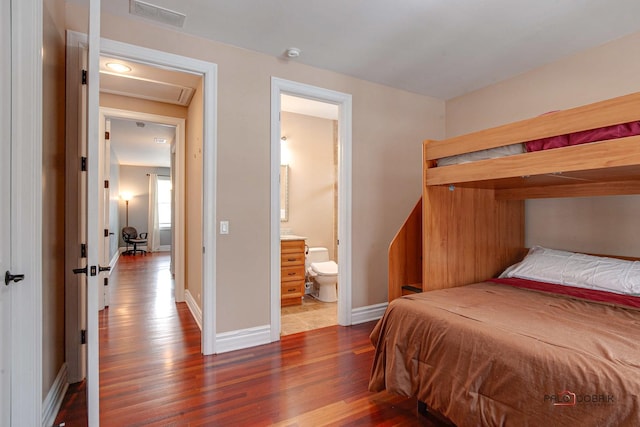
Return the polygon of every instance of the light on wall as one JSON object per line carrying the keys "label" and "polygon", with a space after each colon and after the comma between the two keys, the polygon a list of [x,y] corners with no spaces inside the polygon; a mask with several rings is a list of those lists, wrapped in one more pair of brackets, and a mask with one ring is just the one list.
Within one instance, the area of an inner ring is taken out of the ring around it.
{"label": "light on wall", "polygon": [[286,136],[282,136],[281,139],[281,145],[280,149],[281,159],[281,165],[287,165],[289,164],[291,160],[291,156],[290,151],[288,147],[287,138]]}
{"label": "light on wall", "polygon": [[124,192],[120,194],[120,198],[125,201],[126,205],[126,225],[128,228],[128,211],[129,201],[132,200],[133,196],[133,194],[129,192]]}

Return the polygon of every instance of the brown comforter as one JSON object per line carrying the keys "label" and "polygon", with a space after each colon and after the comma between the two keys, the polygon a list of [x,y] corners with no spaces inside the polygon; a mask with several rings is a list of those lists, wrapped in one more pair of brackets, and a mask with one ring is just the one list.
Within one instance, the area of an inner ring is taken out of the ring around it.
{"label": "brown comforter", "polygon": [[534,426],[640,426],[640,311],[490,283],[480,283],[457,288],[427,292],[393,300],[370,336],[376,350],[369,387],[371,391],[385,390],[407,396],[415,396],[459,426],[529,425]]}

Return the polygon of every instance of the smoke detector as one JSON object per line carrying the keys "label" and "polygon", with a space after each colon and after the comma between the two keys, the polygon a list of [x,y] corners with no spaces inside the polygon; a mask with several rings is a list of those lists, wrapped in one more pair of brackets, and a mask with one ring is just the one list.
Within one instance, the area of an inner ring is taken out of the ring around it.
{"label": "smoke detector", "polygon": [[301,50],[297,48],[293,47],[288,49],[287,49],[285,53],[288,58],[297,58],[300,56],[301,52]]}

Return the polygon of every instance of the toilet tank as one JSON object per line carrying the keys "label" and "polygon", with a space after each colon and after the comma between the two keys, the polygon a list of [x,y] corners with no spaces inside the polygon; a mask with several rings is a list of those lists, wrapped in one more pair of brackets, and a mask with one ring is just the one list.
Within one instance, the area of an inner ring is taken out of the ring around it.
{"label": "toilet tank", "polygon": [[323,247],[310,247],[306,256],[306,260],[308,265],[315,262],[322,262],[329,261],[328,249]]}

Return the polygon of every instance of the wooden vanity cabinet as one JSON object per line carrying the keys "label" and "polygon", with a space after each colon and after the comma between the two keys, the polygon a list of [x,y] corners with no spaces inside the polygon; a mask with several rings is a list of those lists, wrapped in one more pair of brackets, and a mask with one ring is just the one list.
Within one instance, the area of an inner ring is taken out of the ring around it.
{"label": "wooden vanity cabinet", "polygon": [[305,284],[305,240],[281,240],[281,306],[298,305],[302,303],[302,298],[304,294]]}

